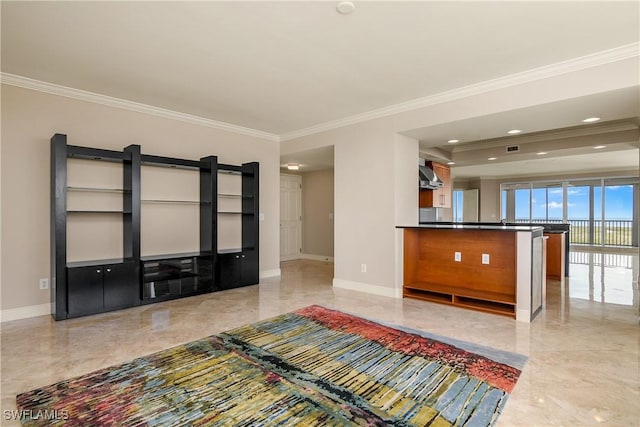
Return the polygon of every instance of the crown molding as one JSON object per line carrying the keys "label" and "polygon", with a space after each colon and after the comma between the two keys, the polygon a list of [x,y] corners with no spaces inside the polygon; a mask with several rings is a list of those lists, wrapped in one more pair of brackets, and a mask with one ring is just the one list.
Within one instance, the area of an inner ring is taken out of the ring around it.
{"label": "crown molding", "polygon": [[608,64],[640,56],[640,42],[630,44],[537,68],[482,82],[397,104],[335,120],[280,135],[280,141],[285,141],[366,121],[456,100],[493,91],[527,83],[589,68]]}
{"label": "crown molding", "polygon": [[0,83],[79,100],[160,117],[166,118],[234,133],[258,138],[276,142],[280,141],[279,135],[205,118],[136,102],[73,88],[33,79],[27,77],[1,72],[0,77]]}
{"label": "crown molding", "polygon": [[276,142],[281,142],[350,125],[447,102],[564,74],[640,56],[640,42],[630,44],[515,74],[470,85],[401,103],[327,122],[279,135],[166,109],[46,82],[4,72],[0,73],[0,83],[70,98],[180,121]]}

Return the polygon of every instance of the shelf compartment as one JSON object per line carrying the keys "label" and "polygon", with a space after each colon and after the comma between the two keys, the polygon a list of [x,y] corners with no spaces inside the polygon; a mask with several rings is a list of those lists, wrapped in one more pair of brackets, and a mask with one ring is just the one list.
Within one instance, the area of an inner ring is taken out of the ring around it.
{"label": "shelf compartment", "polygon": [[76,190],[67,191],[66,207],[66,211],[117,211],[130,210],[130,206],[125,206],[125,202],[126,198],[131,196],[131,192],[126,193],[122,190],[115,187],[72,187]]}
{"label": "shelf compartment", "polygon": [[408,288],[404,290],[404,296],[411,297],[428,301],[433,302],[449,304],[453,304],[453,295],[445,293],[435,292],[424,290]]}
{"label": "shelf compartment", "polygon": [[420,282],[405,284],[403,290],[403,296],[406,297],[444,304],[456,306],[494,314],[506,315],[515,318],[515,310],[516,306],[515,295],[510,295],[480,290],[429,283]]}
{"label": "shelf compartment", "polygon": [[147,261],[142,261],[142,291],[144,303],[171,299],[211,291],[213,287],[213,259],[210,253],[209,255],[199,255],[170,258],[171,257],[158,258]]}
{"label": "shelf compartment", "polygon": [[515,317],[515,305],[496,302],[473,298],[458,296],[454,296],[454,305],[470,308],[472,309],[490,313],[509,315]]}
{"label": "shelf compartment", "polygon": [[144,282],[155,282],[173,280],[178,280],[183,278],[194,277],[199,277],[199,274],[191,273],[177,271],[175,272],[144,272]]}
{"label": "shelf compartment", "polygon": [[409,283],[404,285],[405,288],[451,294],[472,298],[507,304],[516,304],[515,294],[505,294],[487,291],[479,289],[474,289],[431,283],[418,282],[414,283]]}

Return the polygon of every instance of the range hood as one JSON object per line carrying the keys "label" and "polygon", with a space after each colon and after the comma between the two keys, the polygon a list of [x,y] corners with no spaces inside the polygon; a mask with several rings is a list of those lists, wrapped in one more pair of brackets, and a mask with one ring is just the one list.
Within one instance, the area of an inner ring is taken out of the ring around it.
{"label": "range hood", "polygon": [[443,187],[444,183],[435,173],[432,168],[427,166],[419,165],[419,183],[420,189],[438,189]]}

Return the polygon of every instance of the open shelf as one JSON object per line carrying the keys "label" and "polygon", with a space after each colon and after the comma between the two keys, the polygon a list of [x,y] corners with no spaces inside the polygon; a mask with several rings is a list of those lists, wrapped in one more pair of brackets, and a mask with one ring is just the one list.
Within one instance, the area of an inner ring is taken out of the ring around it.
{"label": "open shelf", "polygon": [[210,292],[213,286],[214,271],[212,258],[209,254],[201,255],[197,254],[191,255],[185,255],[174,257],[145,257],[147,261],[142,261],[142,279],[143,303],[147,303],[162,300],[177,298],[197,293]]}
{"label": "open shelf", "polygon": [[433,302],[457,306],[485,312],[510,316],[515,318],[515,309],[516,303],[514,295],[510,295],[480,290],[470,289],[446,285],[418,282],[420,283],[410,283],[404,285],[403,296]]}
{"label": "open shelf", "polygon": [[222,193],[218,193],[218,197],[225,198],[237,198],[250,199],[254,197],[251,195],[236,194]]}
{"label": "open shelf", "polygon": [[67,214],[129,214],[133,213],[131,211],[115,210],[69,210],[68,209]]}
{"label": "open shelf", "polygon": [[458,296],[454,296],[454,305],[491,313],[510,315],[515,317],[515,305],[483,300],[479,299]]}
{"label": "open shelf", "polygon": [[68,186],[66,191],[77,192],[89,192],[112,193],[116,193],[121,194],[126,192],[126,190],[119,188],[112,188],[90,187]]}
{"label": "open shelf", "polygon": [[200,205],[201,203],[200,201],[190,200],[181,200],[161,199],[142,199],[141,201],[142,203],[163,204],[189,204]]}

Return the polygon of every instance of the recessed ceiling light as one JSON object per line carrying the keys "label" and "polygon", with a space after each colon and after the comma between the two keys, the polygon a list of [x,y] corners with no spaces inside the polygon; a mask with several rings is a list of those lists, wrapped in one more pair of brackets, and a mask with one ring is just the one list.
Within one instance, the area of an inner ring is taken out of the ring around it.
{"label": "recessed ceiling light", "polygon": [[450,165],[454,165],[455,163],[456,162],[451,161],[446,164]]}
{"label": "recessed ceiling light", "polygon": [[486,160],[492,161],[498,159],[495,157],[490,157]]}
{"label": "recessed ceiling light", "polygon": [[457,139],[453,139],[446,141],[451,144],[453,144],[459,142],[459,140]]}
{"label": "recessed ceiling light", "polygon": [[595,149],[602,149],[607,147],[604,145],[598,145],[593,147]]}
{"label": "recessed ceiling light", "polygon": [[590,123],[595,122],[600,120],[600,118],[598,117],[590,117],[583,120],[581,121],[585,123]]}
{"label": "recessed ceiling light", "polygon": [[336,10],[340,13],[346,15],[351,13],[354,11],[355,7],[354,3],[350,1],[342,1],[337,4]]}
{"label": "recessed ceiling light", "polygon": [[509,134],[517,134],[522,132],[522,130],[517,129],[513,129],[506,132]]}
{"label": "recessed ceiling light", "polygon": [[287,169],[290,170],[299,170],[300,166],[299,164],[295,163],[291,163],[287,164]]}
{"label": "recessed ceiling light", "polygon": [[549,153],[543,151],[541,152],[536,153],[536,155],[545,155]]}

